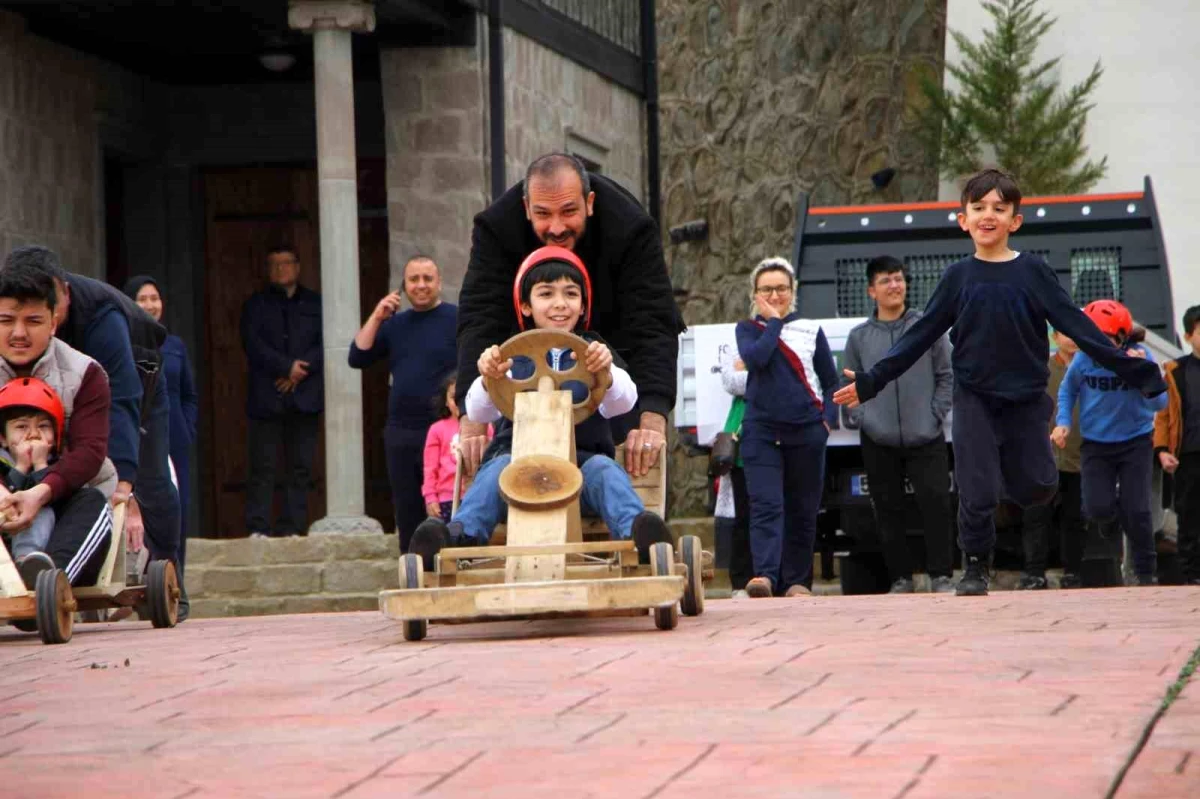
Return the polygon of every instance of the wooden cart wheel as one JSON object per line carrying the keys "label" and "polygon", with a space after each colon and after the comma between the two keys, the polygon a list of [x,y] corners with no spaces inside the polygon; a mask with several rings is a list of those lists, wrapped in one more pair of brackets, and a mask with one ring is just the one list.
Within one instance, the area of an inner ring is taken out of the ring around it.
{"label": "wooden cart wheel", "polygon": [[[402,556],[400,560],[400,589],[422,589],[424,579],[423,560],[420,555],[410,553]],[[428,621],[424,620],[403,621],[403,636],[406,641],[420,641],[426,637]]]}
{"label": "wooden cart wheel", "polygon": [[73,615],[77,607],[66,573],[59,569],[47,569],[38,575],[35,588],[37,627],[41,640],[47,644],[59,644],[68,642],[72,638],[73,626]]}
{"label": "wooden cart wheel", "polygon": [[680,602],[682,612],[688,616],[697,616],[704,612],[704,591],[702,573],[702,549],[700,540],[697,536],[687,535],[680,538],[680,561],[687,566],[688,572],[685,590]]}
{"label": "wooden cart wheel", "polygon": [[502,496],[510,506],[526,510],[551,510],[567,506],[578,496],[583,486],[582,473],[575,464],[553,455],[528,455],[512,460],[499,476],[499,489]]}
{"label": "wooden cart wheel", "polygon": [[168,560],[155,560],[150,563],[146,574],[145,603],[152,625],[156,628],[168,628],[176,626],[180,591],[174,564]]}
{"label": "wooden cart wheel", "polygon": [[[651,570],[653,576],[669,576],[673,573],[672,568],[674,562],[673,549],[670,543],[661,542],[653,545],[650,552]],[[656,628],[663,630],[672,630],[678,625],[678,603],[673,602],[668,606],[653,607]]]}
{"label": "wooden cart wheel", "polygon": [[[594,375],[585,369],[585,355],[589,342],[573,334],[554,330],[529,330],[507,340],[499,349],[502,360],[522,356],[531,359],[535,371],[530,377],[519,380],[508,378],[497,380],[484,379],[484,386],[493,402],[506,418],[513,418],[516,393],[537,389],[541,377],[551,377],[555,390],[560,389],[566,382],[580,382],[590,390],[587,399],[573,405],[573,422],[578,424],[587,419],[599,406],[612,381],[610,369]],[[567,371],[554,371],[547,362],[547,352],[552,349],[570,349],[575,357],[575,365]]]}

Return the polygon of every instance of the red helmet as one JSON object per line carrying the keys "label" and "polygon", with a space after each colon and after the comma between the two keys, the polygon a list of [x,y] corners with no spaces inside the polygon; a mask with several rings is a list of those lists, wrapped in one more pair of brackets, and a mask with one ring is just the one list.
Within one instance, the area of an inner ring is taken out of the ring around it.
{"label": "red helmet", "polygon": [[1104,334],[1123,340],[1128,337],[1133,328],[1133,321],[1132,316],[1128,309],[1121,303],[1110,299],[1101,299],[1088,304],[1084,309],[1085,314]]}
{"label": "red helmet", "polygon": [[54,420],[56,436],[55,449],[60,449],[62,445],[65,425],[65,411],[63,403],[55,391],[42,380],[30,377],[14,379],[0,387],[0,411],[12,408],[29,408],[47,413]]}
{"label": "red helmet", "polygon": [[544,246],[532,252],[520,265],[513,284],[513,302],[520,330],[525,330],[525,323],[521,308],[520,286],[522,280],[528,271],[539,264],[549,261],[563,261],[577,268],[582,275],[584,283],[585,306],[583,310],[583,325],[585,330],[590,327],[592,299],[592,288],[589,274],[581,259],[573,251],[557,246]]}

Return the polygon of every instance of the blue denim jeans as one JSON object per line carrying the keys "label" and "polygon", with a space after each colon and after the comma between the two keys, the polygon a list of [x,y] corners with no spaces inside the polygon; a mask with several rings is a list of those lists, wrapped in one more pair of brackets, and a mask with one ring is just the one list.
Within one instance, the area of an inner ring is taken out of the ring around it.
{"label": "blue denim jeans", "polygon": [[[633,519],[644,510],[644,505],[634,489],[627,473],[615,460],[601,455],[592,455],[581,466],[583,485],[580,499],[582,512],[586,515],[597,515],[601,517],[615,539],[627,539],[631,537]],[[511,454],[503,454],[492,459],[482,465],[469,489],[463,497],[453,521],[462,525],[464,535],[477,545],[483,545],[487,543],[495,526],[507,519],[507,507],[499,491],[499,475],[511,461]]]}

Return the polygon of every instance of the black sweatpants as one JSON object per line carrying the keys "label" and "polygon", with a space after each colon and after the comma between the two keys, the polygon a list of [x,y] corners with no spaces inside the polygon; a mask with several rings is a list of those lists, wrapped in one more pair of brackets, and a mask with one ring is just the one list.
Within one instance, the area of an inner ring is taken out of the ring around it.
{"label": "black sweatpants", "polygon": [[1174,506],[1176,511],[1178,524],[1178,550],[1185,582],[1200,580],[1200,452],[1184,453],[1179,456],[1180,464],[1174,475]]}
{"label": "black sweatpants", "polygon": [[97,488],[83,488],[53,506],[57,519],[46,550],[56,567],[65,571],[72,586],[89,586],[95,583],[107,554],[112,535],[112,516],[110,507],[105,497]]}
{"label": "black sweatpants", "polygon": [[[249,419],[249,470],[246,493],[246,527],[249,532],[283,536],[304,533],[308,525],[308,497],[319,429],[319,414],[291,412],[268,419]],[[278,464],[278,449],[282,445],[284,452],[285,493],[280,516],[272,528],[271,515]]]}
{"label": "black sweatpants", "polygon": [[1156,569],[1156,557],[1151,510],[1151,487],[1154,455],[1151,436],[1147,434],[1123,442],[1109,443],[1084,440],[1081,447],[1082,465],[1082,497],[1084,516],[1090,521],[1105,523],[1119,519],[1131,546],[1135,573],[1139,576],[1153,576]]}
{"label": "black sweatpants", "polygon": [[396,529],[400,537],[399,541],[401,553],[407,553],[414,530],[428,515],[421,490],[424,477],[423,464],[426,429],[414,429],[387,427],[384,432],[386,458]]}
{"label": "black sweatpants", "polygon": [[931,578],[952,575],[951,529],[948,455],[945,441],[940,439],[915,447],[890,447],[875,443],[865,433],[860,436],[861,446],[872,503],[890,578],[894,580],[913,577],[912,561],[907,539],[905,477],[911,483],[922,520],[927,554],[927,572]]}
{"label": "black sweatpants", "polygon": [[983,555],[990,553],[995,543],[995,510],[1001,499],[1011,500],[1023,508],[1051,502],[1058,488],[1058,475],[1047,430],[1054,403],[1045,392],[1036,399],[1022,403],[1006,402],[984,397],[956,383],[954,390],[952,430],[959,504],[958,516],[959,546],[966,555]]}
{"label": "black sweatpants", "polygon": [[1051,531],[1057,517],[1064,571],[1078,575],[1082,567],[1082,560],[1087,538],[1082,512],[1081,474],[1060,471],[1058,493],[1051,504],[1031,506],[1025,509],[1023,519],[1023,544],[1026,574],[1045,577]]}

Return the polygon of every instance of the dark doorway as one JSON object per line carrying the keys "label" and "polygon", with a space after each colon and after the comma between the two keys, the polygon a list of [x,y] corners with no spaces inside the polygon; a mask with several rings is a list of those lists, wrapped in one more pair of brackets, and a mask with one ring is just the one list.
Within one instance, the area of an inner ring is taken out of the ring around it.
{"label": "dark doorway", "polygon": [[[301,262],[301,283],[320,292],[319,235],[316,168],[311,164],[205,170],[202,175],[205,222],[206,303],[204,317],[207,360],[197,368],[207,370],[207,390],[201,398],[200,469],[200,500],[204,533],[217,537],[244,536],[244,498],[246,471],[246,362],[238,329],[244,300],[266,285],[265,254],[274,243],[286,241],[296,248]],[[389,267],[384,172],[384,162],[362,161],[359,172],[360,240],[360,291],[365,315],[387,288]],[[392,517],[381,434],[386,418],[387,372],[373,369],[363,374],[364,404],[363,410],[367,512],[388,527]],[[314,483],[309,500],[310,523],[325,514],[324,472],[324,436],[321,432],[314,469]]]}

